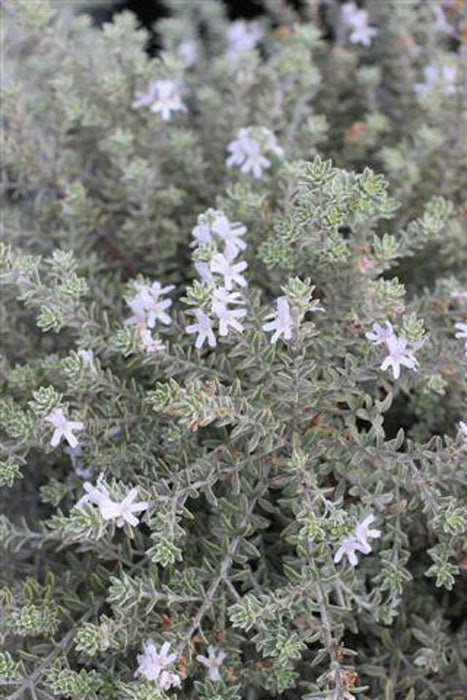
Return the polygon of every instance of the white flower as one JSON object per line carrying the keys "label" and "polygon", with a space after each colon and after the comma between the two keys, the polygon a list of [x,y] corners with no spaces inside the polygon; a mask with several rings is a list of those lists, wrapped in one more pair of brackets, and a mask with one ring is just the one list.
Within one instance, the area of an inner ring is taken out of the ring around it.
{"label": "white flower", "polygon": [[80,443],[73,433],[74,431],[78,432],[84,429],[84,423],[80,421],[68,421],[64,414],[63,409],[60,408],[52,410],[44,419],[55,428],[50,443],[52,447],[57,447],[63,437],[68,443],[71,448],[75,447]]}
{"label": "white flower", "polygon": [[186,39],[179,44],[177,48],[176,53],[178,57],[182,62],[184,66],[188,68],[194,65],[197,59],[197,46],[195,40]]}
{"label": "white flower", "polygon": [[150,329],[146,328],[140,328],[138,333],[142,348],[149,353],[154,353],[163,351],[165,347],[164,343],[158,338],[152,336]]}
{"label": "white flower", "polygon": [[450,95],[455,94],[456,90],[457,69],[455,65],[437,65],[433,64],[424,67],[424,82],[418,83],[414,86],[414,91],[418,94],[424,96],[434,91],[438,91],[443,95]]}
{"label": "white flower", "polygon": [[358,559],[355,552],[363,552],[363,546],[354,536],[350,536],[345,538],[340,542],[339,547],[336,552],[334,556],[334,562],[339,563],[342,559],[344,555],[347,556],[349,562],[354,568],[358,563]]}
{"label": "white flower", "polygon": [[194,267],[197,274],[201,281],[205,283],[213,283],[214,279],[212,273],[210,269],[210,263],[199,261],[194,263]]}
{"label": "white flower", "polygon": [[83,487],[86,492],[86,494],[79,499],[75,506],[76,508],[80,508],[87,503],[91,503],[95,505],[99,506],[106,501],[110,500],[109,492],[104,480],[104,475],[101,473],[97,479],[95,487],[89,482],[84,482]]}
{"label": "white flower", "polygon": [[226,657],[225,653],[210,645],[208,648],[208,656],[200,655],[196,655],[196,660],[205,666],[208,670],[208,678],[214,682],[218,682],[222,680],[219,670],[219,668]]}
{"label": "white flower", "polygon": [[455,324],[455,329],[459,332],[455,333],[455,337],[459,339],[467,339],[467,324],[459,322]]}
{"label": "white flower", "polygon": [[358,8],[354,2],[348,2],[341,6],[341,18],[344,24],[347,28],[351,29],[351,33],[349,39],[351,43],[358,43],[364,46],[370,46],[373,37],[378,33],[376,29],[368,25],[368,11]]}
{"label": "white flower", "polygon": [[77,354],[80,358],[83,364],[84,365],[89,368],[93,372],[97,372],[94,363],[94,354],[92,350],[81,349],[77,351]]}
{"label": "white flower", "polygon": [[368,539],[373,539],[380,538],[382,534],[380,530],[370,528],[371,524],[375,521],[375,516],[372,514],[370,514],[357,524],[354,534],[356,538],[363,546],[367,551],[363,552],[368,554],[371,550],[371,546],[368,542]]}
{"label": "white flower", "polygon": [[169,299],[164,299],[163,295],[171,291],[175,288],[173,284],[162,287],[160,283],[156,281],[150,285],[142,284],[138,284],[136,295],[127,301],[128,305],[134,314],[126,321],[126,325],[133,325],[146,326],[149,328],[153,328],[158,320],[165,325],[171,324],[171,318],[165,311],[172,306],[172,301]]}
{"label": "white flower", "polygon": [[196,323],[186,326],[186,330],[188,334],[198,333],[195,344],[195,347],[199,349],[204,345],[205,341],[207,341],[210,347],[215,347],[217,343],[213,330],[212,321],[208,315],[199,309],[195,309],[189,313],[192,313],[195,317]]}
{"label": "white flower", "polygon": [[453,27],[447,22],[445,14],[443,9],[441,5],[437,4],[432,7],[432,11],[435,21],[433,25],[434,29],[435,29],[441,32],[453,33]]}
{"label": "white flower", "polygon": [[133,108],[150,107],[151,111],[155,113],[160,113],[163,120],[169,120],[172,112],[181,111],[186,111],[186,108],[181,99],[178,84],[174,81],[160,79],[162,80],[154,80],[150,82],[146,91],[136,93],[136,98],[132,104]]}
{"label": "white flower", "polygon": [[281,296],[276,301],[276,311],[273,313],[265,317],[265,320],[272,318],[272,320],[264,323],[262,327],[264,331],[269,332],[274,331],[270,341],[272,345],[275,344],[281,336],[284,340],[289,340],[292,338],[293,326],[293,319],[290,311],[290,307],[286,296]]}
{"label": "white flower", "polygon": [[226,288],[222,287],[214,288],[213,295],[213,303],[226,304],[240,304],[244,302],[239,292],[229,292]]}
{"label": "white flower", "polygon": [[460,421],[458,425],[460,431],[463,437],[467,439],[467,423]]}
{"label": "white flower", "polygon": [[253,50],[258,42],[262,37],[264,32],[260,25],[255,21],[246,21],[242,19],[232,22],[226,32],[227,48],[227,57],[231,65],[236,65],[239,58],[245,52]]}
{"label": "white flower", "polygon": [[244,261],[237,263],[233,263],[232,259],[221,253],[217,253],[211,258],[210,269],[212,273],[218,274],[222,275],[225,287],[229,292],[235,284],[241,287],[246,287],[247,283],[246,279],[240,273],[244,271],[249,265]]}
{"label": "white flower", "polygon": [[341,541],[337,550],[334,556],[334,562],[339,563],[345,554],[347,557],[350,565],[354,567],[358,564],[357,551],[367,555],[372,551],[368,539],[375,539],[381,537],[381,530],[370,529],[370,525],[374,522],[375,516],[370,514],[357,524],[353,533]]}
{"label": "white flower", "polygon": [[230,222],[223,212],[219,212],[212,224],[212,232],[224,243],[225,247],[224,253],[227,257],[234,258],[240,250],[245,250],[247,246],[246,242],[241,238],[246,232],[246,227],[237,222],[234,223]]}
{"label": "white flower", "polygon": [[398,379],[400,375],[400,367],[405,366],[415,371],[416,371],[417,360],[411,352],[407,349],[408,343],[407,339],[403,337],[399,338],[393,334],[386,341],[386,345],[388,350],[388,354],[381,365],[381,370],[386,371],[391,367],[393,372],[394,379]]}
{"label": "white flower", "polygon": [[107,486],[104,480],[103,474],[100,474],[94,487],[90,482],[84,482],[83,487],[86,492],[77,503],[75,507],[80,508],[87,503],[91,503],[99,508],[101,517],[105,520],[116,520],[117,527],[122,528],[126,522],[135,528],[139,523],[139,519],[133,514],[146,510],[149,505],[147,502],[134,502],[138,492],[136,488],[131,490],[125,498],[120,502],[116,502],[112,500]]}
{"label": "white flower", "polygon": [[121,502],[113,502],[110,498],[101,500],[98,504],[101,516],[105,520],[116,520],[116,524],[118,528],[122,528],[125,524],[125,522],[134,527],[139,524],[139,519],[133,514],[146,510],[149,504],[146,502],[134,502],[137,496],[138,490],[134,487]]}
{"label": "white flower", "polygon": [[276,137],[271,130],[265,127],[244,127],[239,130],[235,139],[227,145],[227,151],[232,154],[227,158],[226,165],[229,167],[240,167],[241,171],[246,174],[251,172],[255,178],[260,179],[264,170],[270,167],[271,162],[266,156],[267,153],[272,153],[279,157],[283,156],[283,150],[277,143]]}
{"label": "white flower", "polygon": [[170,648],[170,643],[165,642],[158,653],[155,646],[151,640],[147,640],[143,645],[143,654],[137,654],[138,668],[135,674],[143,675],[147,680],[156,681],[160,688],[165,690],[175,686],[180,686],[180,677],[168,670],[175,662],[177,657],[177,653],[168,653]]}
{"label": "white flower", "polygon": [[214,301],[212,305],[212,311],[219,321],[219,334],[222,336],[226,336],[229,332],[229,327],[239,332],[243,332],[244,326],[240,323],[239,319],[243,318],[247,315],[247,310],[238,308],[233,309],[229,309],[226,304]]}
{"label": "white flower", "polygon": [[235,257],[240,250],[246,249],[247,245],[245,241],[241,238],[246,232],[246,227],[237,222],[232,223],[221,210],[208,209],[207,211],[199,215],[197,220],[197,224],[192,231],[193,240],[190,247],[197,247],[204,244],[212,244],[216,239],[224,243],[224,252],[226,256],[231,258]]}
{"label": "white flower", "polygon": [[378,323],[374,323],[372,327],[372,331],[365,333],[365,337],[371,342],[375,345],[381,344],[387,341],[388,338],[394,335],[392,324],[387,321],[382,325]]}

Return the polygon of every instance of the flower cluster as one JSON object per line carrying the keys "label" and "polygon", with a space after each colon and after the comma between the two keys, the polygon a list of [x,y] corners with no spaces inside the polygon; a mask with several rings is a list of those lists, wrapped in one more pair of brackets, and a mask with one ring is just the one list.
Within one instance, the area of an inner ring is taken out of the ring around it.
{"label": "flower cluster", "polygon": [[423,71],[424,75],[424,81],[420,83],[415,84],[414,91],[421,96],[425,96],[435,91],[446,96],[456,94],[457,69],[456,65],[437,65],[433,64],[424,67]]}
{"label": "flower cluster", "polygon": [[125,321],[125,325],[134,327],[139,336],[142,347],[148,352],[156,352],[164,349],[164,346],[158,337],[153,337],[151,332],[155,327],[157,322],[161,323],[164,327],[171,324],[171,319],[167,312],[172,304],[172,299],[164,299],[164,296],[175,289],[174,285],[169,285],[162,287],[158,280],[149,285],[138,281],[135,286],[137,292],[126,301],[133,314]]}
{"label": "flower cluster", "polygon": [[226,54],[227,59],[232,67],[236,67],[240,59],[245,53],[254,49],[263,36],[264,32],[260,24],[256,21],[237,20],[231,23],[226,32],[227,49]]}
{"label": "flower cluster", "polygon": [[247,261],[235,261],[239,253],[245,250],[247,245],[243,237],[246,232],[246,227],[239,223],[231,223],[222,211],[210,209],[198,216],[197,224],[192,231],[192,247],[210,246],[210,262],[195,262],[195,268],[202,282],[209,286],[209,302],[206,308],[194,308],[188,312],[195,317],[195,323],[188,325],[185,330],[190,334],[197,333],[195,345],[199,350],[207,340],[209,347],[216,347],[217,341],[214,332],[214,322],[217,322],[219,335],[223,337],[227,336],[231,330],[241,333],[244,329],[241,321],[247,313],[242,296],[235,288],[247,288],[247,281],[242,273],[248,268]]}
{"label": "flower cluster", "polygon": [[180,88],[177,82],[170,80],[156,79],[150,81],[145,91],[136,92],[135,98],[132,104],[133,109],[138,109],[142,107],[149,107],[153,113],[160,114],[163,120],[167,121],[171,118],[172,112],[186,111],[186,106],[182,103]]}
{"label": "flower cluster", "polygon": [[261,179],[263,176],[263,171],[271,167],[272,163],[267,156],[272,154],[278,157],[282,157],[284,153],[283,149],[278,145],[275,135],[270,129],[260,126],[244,127],[239,130],[235,139],[230,142],[227,146],[227,150],[230,154],[226,161],[227,167],[239,167],[241,171],[246,174],[251,172],[256,179]]}
{"label": "flower cluster", "polygon": [[83,487],[86,493],[77,503],[75,507],[80,508],[85,504],[90,503],[97,506],[103,520],[115,520],[118,528],[123,528],[126,523],[133,527],[138,526],[139,520],[134,513],[139,513],[147,509],[149,505],[147,502],[140,501],[134,502],[138,494],[138,489],[132,489],[122,501],[115,501],[111,498],[108,487],[105,483],[103,473],[98,478],[95,486],[88,482],[83,483]]}
{"label": "flower cluster", "polygon": [[377,345],[386,344],[387,354],[381,365],[381,369],[385,371],[392,369],[394,379],[399,379],[402,365],[417,372],[417,366],[418,362],[413,353],[413,352],[419,348],[419,344],[411,345],[405,337],[396,335],[391,323],[387,321],[383,326],[378,323],[374,323],[371,331],[367,332],[365,336],[372,344]]}
{"label": "flower cluster", "polygon": [[57,408],[52,411],[45,417],[45,421],[51,424],[54,429],[50,443],[52,447],[57,447],[63,438],[65,439],[70,448],[75,448],[78,446],[79,442],[74,433],[84,429],[84,423],[80,421],[71,421],[66,418],[63,409]]}
{"label": "flower cluster", "polygon": [[181,679],[177,674],[173,672],[173,666],[177,658],[176,652],[169,653],[170,643],[165,641],[158,652],[153,640],[147,640],[143,645],[143,654],[137,655],[137,660],[139,665],[135,675],[140,675],[151,681],[155,681],[158,687],[163,690],[167,690],[173,687],[180,687],[181,683]]}
{"label": "flower cluster", "polygon": [[358,559],[356,553],[360,552],[364,554],[369,554],[372,550],[371,546],[368,540],[373,539],[380,538],[382,534],[380,530],[370,528],[376,517],[371,513],[357,524],[352,534],[342,540],[334,556],[334,562],[339,563],[342,559],[344,555],[347,556],[350,565],[354,567],[358,564]]}
{"label": "flower cluster", "polygon": [[345,28],[350,31],[349,39],[351,43],[360,44],[367,47],[371,45],[372,40],[378,33],[376,29],[368,25],[368,11],[359,8],[353,1],[344,3],[341,8],[341,20]]}

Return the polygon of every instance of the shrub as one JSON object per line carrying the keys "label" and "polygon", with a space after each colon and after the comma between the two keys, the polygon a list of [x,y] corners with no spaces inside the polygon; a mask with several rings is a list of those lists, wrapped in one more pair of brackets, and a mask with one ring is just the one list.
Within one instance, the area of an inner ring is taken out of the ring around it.
{"label": "shrub", "polygon": [[269,14],[254,22],[228,23],[218,2],[172,3],[172,17],[159,22],[165,50],[152,59],[143,52],[147,35],[126,12],[98,31],[86,16],[57,12],[45,2],[20,1],[3,7],[8,29],[8,83],[4,90],[5,241],[1,251],[3,345],[0,414],[1,545],[4,550],[1,597],[4,649],[0,654],[0,695],[6,699],[153,700],[170,696],[216,700],[283,698],[460,700],[467,694],[465,601],[466,539],[466,260],[463,194],[466,22],[461,3],[369,2],[363,10],[350,3],[309,3],[300,14],[281,2],[268,2]]}

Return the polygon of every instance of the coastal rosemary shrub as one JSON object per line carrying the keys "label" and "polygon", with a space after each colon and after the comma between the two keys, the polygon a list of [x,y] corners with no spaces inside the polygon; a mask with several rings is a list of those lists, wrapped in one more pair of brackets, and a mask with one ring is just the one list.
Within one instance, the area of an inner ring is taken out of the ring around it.
{"label": "coastal rosemary shrub", "polygon": [[210,700],[318,699],[457,700],[467,697],[466,548],[467,422],[467,253],[465,219],[467,13],[463,2],[307,2],[299,12],[278,0],[263,3],[267,12],[260,20],[228,22],[218,1],[172,2],[170,16],[155,27],[165,47],[156,58],[145,54],[147,35],[126,12],[98,30],[87,17],[41,1],[7,0],[2,9],[6,32],[4,97],[1,397],[0,401],[1,607],[0,696],[8,700],[157,700],[168,697]]}

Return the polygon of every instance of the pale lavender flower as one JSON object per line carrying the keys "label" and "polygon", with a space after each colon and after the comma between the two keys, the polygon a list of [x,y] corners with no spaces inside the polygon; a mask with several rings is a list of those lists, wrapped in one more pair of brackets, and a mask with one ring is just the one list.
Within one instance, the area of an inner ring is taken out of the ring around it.
{"label": "pale lavender flower", "polygon": [[357,524],[355,529],[354,534],[356,538],[368,551],[364,553],[369,553],[371,551],[371,547],[368,542],[368,539],[373,539],[380,538],[382,534],[380,530],[376,529],[371,529],[371,525],[375,520],[375,516],[372,514],[370,514]]}
{"label": "pale lavender flower", "polygon": [[54,431],[50,443],[52,447],[56,447],[64,438],[72,449],[80,443],[74,434],[84,429],[84,423],[80,421],[71,421],[66,418],[63,409],[57,408],[52,411],[45,417],[45,421],[49,423],[54,427]]}
{"label": "pale lavender flower", "polygon": [[138,330],[138,334],[142,347],[146,352],[150,353],[154,353],[161,352],[165,350],[165,346],[163,342],[157,337],[153,337],[150,329],[141,327]]}
{"label": "pale lavender flower", "polygon": [[77,352],[77,354],[80,358],[83,364],[84,365],[89,368],[93,372],[97,372],[94,363],[94,354],[92,350],[80,349]]}
{"label": "pale lavender flower", "polygon": [[83,485],[86,494],[79,499],[75,506],[76,508],[80,508],[84,505],[88,503],[98,506],[110,500],[110,495],[106,484],[105,484],[103,472],[98,476],[95,487],[89,482],[84,482]]}
{"label": "pale lavender flower", "polygon": [[424,67],[424,82],[415,84],[414,91],[418,94],[424,96],[434,91],[438,91],[441,95],[450,95],[455,94],[456,90],[457,68],[455,65],[437,65],[433,64]]}
{"label": "pale lavender flower", "polygon": [[368,25],[368,11],[359,8],[354,2],[348,2],[341,6],[341,19],[345,27],[351,30],[349,38],[351,43],[357,43],[366,46],[370,46],[373,38],[378,33],[376,29]]}
{"label": "pale lavender flower", "polygon": [[350,565],[354,567],[358,564],[357,551],[367,555],[372,551],[371,546],[368,540],[371,539],[381,538],[381,530],[371,529],[370,526],[375,520],[375,516],[371,513],[361,521],[357,523],[353,533],[349,536],[342,539],[334,556],[334,562],[339,563],[342,559],[344,555],[347,556]]}
{"label": "pale lavender flower", "polygon": [[350,536],[345,538],[341,541],[333,559],[335,563],[339,563],[342,559],[344,555],[347,556],[350,565],[354,567],[358,564],[357,552],[368,553],[365,552],[362,544],[353,536]]}
{"label": "pale lavender flower", "polygon": [[372,343],[375,345],[379,345],[387,341],[394,333],[392,324],[387,320],[382,326],[378,323],[374,323],[371,331],[365,333],[365,337]]}
{"label": "pale lavender flower", "polygon": [[171,307],[172,303],[171,299],[164,299],[163,295],[175,289],[174,285],[169,285],[162,287],[160,283],[156,281],[150,285],[138,283],[136,294],[127,302],[133,314],[125,323],[128,325],[133,325],[154,328],[156,321],[160,321],[163,325],[170,325],[171,319],[166,310]]}
{"label": "pale lavender flower", "polygon": [[185,327],[188,334],[197,333],[197,337],[195,343],[195,347],[200,350],[207,340],[209,347],[216,347],[217,343],[213,330],[211,318],[200,309],[195,309],[189,312],[195,316],[196,322]]}
{"label": "pale lavender flower", "polygon": [[219,336],[227,336],[230,328],[242,333],[245,327],[240,323],[240,319],[244,318],[247,314],[247,310],[243,308],[239,308],[229,309],[226,304],[214,301],[212,305],[212,311],[219,321]]}
{"label": "pale lavender flower", "polygon": [[224,284],[226,290],[230,291],[234,285],[245,287],[247,286],[247,282],[241,273],[242,272],[247,269],[248,265],[245,261],[234,263],[231,258],[222,253],[217,253],[211,258],[210,269],[212,273],[222,275]]}
{"label": "pale lavender flower", "polygon": [[271,344],[275,344],[281,337],[285,340],[289,340],[292,338],[293,328],[293,319],[290,310],[289,303],[286,296],[281,296],[276,301],[276,311],[266,316],[265,320],[271,318],[272,320],[265,322],[262,327],[264,331],[269,332],[274,331],[270,340]]}
{"label": "pale lavender flower", "polygon": [[115,502],[110,499],[103,500],[98,504],[101,516],[105,520],[116,520],[116,524],[118,528],[124,527],[125,523],[135,527],[139,524],[139,520],[134,513],[139,513],[147,509],[149,505],[147,502],[134,502],[139,491],[134,487],[121,502]]}
{"label": "pale lavender flower", "polygon": [[147,640],[143,645],[143,654],[137,654],[138,668],[135,674],[144,676],[147,680],[156,681],[160,688],[165,690],[171,687],[180,685],[180,678],[170,670],[177,658],[177,653],[169,653],[170,643],[164,642],[160,650],[157,650],[152,640]]}
{"label": "pale lavender flower", "polygon": [[136,98],[132,104],[133,108],[137,109],[141,107],[150,107],[151,111],[160,114],[163,120],[169,120],[171,116],[172,112],[183,111],[187,110],[181,99],[179,86],[175,81],[159,79],[151,81],[148,86],[146,91],[136,93]]}
{"label": "pale lavender flower", "polygon": [[202,261],[196,261],[194,265],[195,270],[198,275],[199,279],[204,283],[214,283],[214,278],[210,269],[210,263]]}
{"label": "pale lavender flower", "polygon": [[454,327],[457,331],[455,334],[455,338],[462,339],[467,339],[467,324],[459,322],[457,322]]}
{"label": "pale lavender flower", "polygon": [[196,655],[196,660],[202,664],[207,668],[207,674],[210,681],[217,682],[222,680],[219,670],[219,668],[226,657],[226,654],[222,651],[218,650],[214,647],[210,645],[208,648],[208,656],[200,655]]}
{"label": "pale lavender flower", "polygon": [[208,209],[207,211],[199,215],[197,220],[197,224],[192,231],[193,240],[190,247],[197,247],[204,244],[209,244],[213,243],[217,240],[224,244],[224,253],[231,258],[235,257],[240,250],[245,250],[248,244],[241,238],[246,232],[246,228],[241,224],[237,222],[230,222],[226,215],[221,210]]}
{"label": "pale lavender flower", "polygon": [[408,349],[408,343],[407,339],[403,337],[399,338],[393,334],[386,341],[386,343],[388,354],[381,365],[381,370],[385,371],[392,367],[394,380],[400,378],[400,369],[402,365],[416,371],[417,367],[417,361],[413,354]]}
{"label": "pale lavender flower", "polygon": [[239,167],[242,172],[246,174],[251,172],[255,178],[259,179],[263,176],[263,171],[271,166],[271,162],[265,155],[271,153],[279,157],[283,156],[283,150],[278,144],[275,136],[271,130],[265,127],[244,127],[239,130],[235,139],[227,145],[227,150],[231,155],[227,158],[226,165],[229,167]]}
{"label": "pale lavender flower", "polygon": [[184,66],[188,68],[192,66],[196,63],[198,52],[197,45],[195,41],[190,39],[186,39],[179,44],[177,48],[176,53],[178,57],[182,62]]}
{"label": "pale lavender flower", "polygon": [[245,52],[253,50],[264,34],[262,27],[255,21],[248,21],[241,19],[231,23],[226,32],[227,50],[226,55],[231,65],[236,66],[239,59]]}
{"label": "pale lavender flower", "polygon": [[213,303],[226,304],[240,304],[244,302],[239,292],[229,292],[226,288],[222,287],[214,288],[213,295]]}

